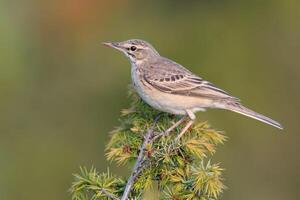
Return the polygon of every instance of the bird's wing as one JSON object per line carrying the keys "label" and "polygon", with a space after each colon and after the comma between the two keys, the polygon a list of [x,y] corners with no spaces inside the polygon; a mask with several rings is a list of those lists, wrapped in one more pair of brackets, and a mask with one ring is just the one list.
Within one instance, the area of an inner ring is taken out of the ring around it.
{"label": "bird's wing", "polygon": [[180,65],[168,59],[164,59],[157,62],[152,63],[144,69],[143,77],[147,83],[151,85],[155,88],[163,92],[168,93],[189,96],[200,96],[215,99],[229,99],[237,101],[238,99],[229,95],[226,91],[220,89],[211,83],[202,79],[202,78],[192,73]]}

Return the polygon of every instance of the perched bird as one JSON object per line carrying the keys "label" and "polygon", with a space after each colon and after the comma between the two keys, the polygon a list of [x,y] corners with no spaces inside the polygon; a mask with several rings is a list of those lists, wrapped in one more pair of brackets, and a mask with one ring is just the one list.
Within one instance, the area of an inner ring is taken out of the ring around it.
{"label": "perched bird", "polygon": [[[186,130],[192,125],[196,117],[194,113],[198,111],[203,111],[207,108],[216,108],[230,110],[258,120],[271,125],[280,129],[284,128],[279,123],[265,116],[255,112],[243,106],[240,102],[238,98],[232,96],[225,91],[217,87],[211,83],[204,80],[179,64],[167,58],[161,56],[152,45],[145,41],[136,39],[132,39],[121,42],[105,42],[102,44],[116,49],[124,53],[128,57],[131,64],[131,76],[134,87],[141,98],[152,107],[161,111],[177,115],[188,116],[190,119],[179,135],[180,138]],[[183,121],[184,117],[176,124],[177,126]]]}

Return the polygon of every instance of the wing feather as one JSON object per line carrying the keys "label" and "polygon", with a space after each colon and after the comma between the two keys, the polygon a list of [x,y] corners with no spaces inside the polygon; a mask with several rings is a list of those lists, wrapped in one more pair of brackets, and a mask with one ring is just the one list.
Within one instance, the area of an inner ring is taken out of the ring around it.
{"label": "wing feather", "polygon": [[152,63],[144,69],[144,73],[143,77],[146,82],[151,85],[155,88],[163,92],[174,94],[189,96],[200,96],[215,99],[234,99],[236,102],[238,99],[229,95],[227,92],[217,87],[211,83],[202,79],[202,78],[192,73],[180,65],[168,59],[163,59],[165,60],[154,63]]}

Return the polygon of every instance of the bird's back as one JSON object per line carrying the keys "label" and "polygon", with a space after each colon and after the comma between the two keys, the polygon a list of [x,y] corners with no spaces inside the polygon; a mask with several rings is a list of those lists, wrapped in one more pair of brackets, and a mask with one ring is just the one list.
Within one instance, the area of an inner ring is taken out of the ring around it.
{"label": "bird's back", "polygon": [[238,99],[229,95],[226,91],[220,89],[211,83],[194,74],[190,71],[179,64],[169,59],[161,57],[151,62],[145,63],[142,68],[145,80],[154,87],[158,89],[163,92],[180,95],[187,96],[196,96],[209,98],[214,99],[228,99],[238,101]]}

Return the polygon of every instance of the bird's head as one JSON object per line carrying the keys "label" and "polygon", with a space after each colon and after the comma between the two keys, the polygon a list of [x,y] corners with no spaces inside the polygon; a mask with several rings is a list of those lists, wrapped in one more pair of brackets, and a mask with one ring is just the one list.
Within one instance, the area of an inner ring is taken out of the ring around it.
{"label": "bird's head", "polygon": [[104,42],[103,44],[109,47],[115,48],[116,49],[122,52],[133,62],[138,62],[138,61],[142,62],[149,59],[150,58],[154,58],[160,55],[158,53],[152,45],[145,41],[137,39],[132,39],[121,42]]}

